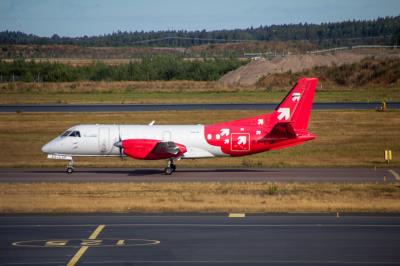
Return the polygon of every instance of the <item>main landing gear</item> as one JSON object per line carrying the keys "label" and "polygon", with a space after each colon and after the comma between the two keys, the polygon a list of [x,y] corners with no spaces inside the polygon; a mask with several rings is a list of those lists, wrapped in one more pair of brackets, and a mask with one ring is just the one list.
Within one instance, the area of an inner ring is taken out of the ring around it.
{"label": "main landing gear", "polygon": [[74,169],[73,163],[74,165],[73,159],[72,159],[70,160],[69,160],[67,165],[66,172],[66,173],[70,174],[73,173]]}
{"label": "main landing gear", "polygon": [[173,159],[168,159],[167,162],[167,166],[164,170],[164,173],[167,175],[171,175],[174,171],[175,173],[176,167],[174,163],[173,164]]}

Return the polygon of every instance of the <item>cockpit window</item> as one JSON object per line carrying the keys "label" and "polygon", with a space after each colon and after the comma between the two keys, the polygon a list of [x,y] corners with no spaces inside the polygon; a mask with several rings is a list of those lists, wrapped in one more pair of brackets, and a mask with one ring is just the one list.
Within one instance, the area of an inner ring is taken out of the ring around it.
{"label": "cockpit window", "polygon": [[74,131],[68,136],[75,137],[81,137],[80,134],[80,132],[78,131]]}
{"label": "cockpit window", "polygon": [[65,132],[60,136],[63,137],[67,137],[65,136],[74,137],[81,137],[81,136],[79,131],[73,131],[69,130]]}
{"label": "cockpit window", "polygon": [[72,131],[66,131],[60,136],[63,137],[64,137],[68,136],[71,132]]}

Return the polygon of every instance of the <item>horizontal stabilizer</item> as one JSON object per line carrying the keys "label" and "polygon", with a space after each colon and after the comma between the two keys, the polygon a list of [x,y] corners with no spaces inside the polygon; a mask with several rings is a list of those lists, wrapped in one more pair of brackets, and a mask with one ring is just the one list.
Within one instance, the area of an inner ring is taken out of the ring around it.
{"label": "horizontal stabilizer", "polygon": [[274,127],[272,129],[265,137],[266,140],[273,140],[288,139],[295,138],[298,136],[297,135],[292,125],[292,123],[288,122],[283,122],[279,123],[276,123]]}

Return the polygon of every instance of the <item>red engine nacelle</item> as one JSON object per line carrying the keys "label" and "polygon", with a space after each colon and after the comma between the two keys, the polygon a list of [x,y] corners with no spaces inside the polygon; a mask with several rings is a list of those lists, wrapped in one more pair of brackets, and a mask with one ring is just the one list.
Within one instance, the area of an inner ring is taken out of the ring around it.
{"label": "red engine nacelle", "polygon": [[[124,154],[130,157],[135,159],[148,160],[153,160],[173,158],[179,157],[183,155],[187,151],[185,146],[180,144],[175,143],[171,142],[161,142],[160,140],[144,139],[128,139],[122,141],[122,146]],[[178,149],[177,152],[170,151]],[[169,146],[173,143],[173,146]]]}

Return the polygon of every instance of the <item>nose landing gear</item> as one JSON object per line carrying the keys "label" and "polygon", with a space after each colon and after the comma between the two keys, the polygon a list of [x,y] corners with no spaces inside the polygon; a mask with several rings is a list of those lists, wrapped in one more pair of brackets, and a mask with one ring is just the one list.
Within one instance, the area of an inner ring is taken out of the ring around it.
{"label": "nose landing gear", "polygon": [[73,173],[74,169],[73,163],[74,164],[72,157],[71,160],[68,161],[67,167],[66,169],[66,173],[70,174]]}
{"label": "nose landing gear", "polygon": [[167,162],[167,166],[164,170],[165,175],[171,175],[172,173],[176,171],[176,167],[174,163],[172,162],[174,162],[173,159],[168,159]]}

